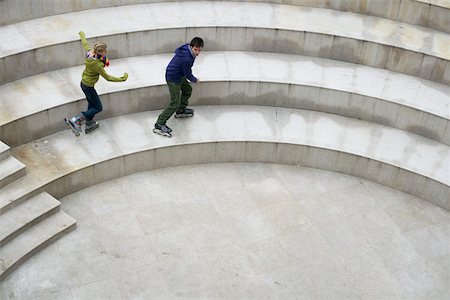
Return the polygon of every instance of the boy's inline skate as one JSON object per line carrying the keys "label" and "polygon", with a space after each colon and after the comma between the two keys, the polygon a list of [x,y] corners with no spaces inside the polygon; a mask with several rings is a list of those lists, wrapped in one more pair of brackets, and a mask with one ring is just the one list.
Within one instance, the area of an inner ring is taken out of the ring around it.
{"label": "boy's inline skate", "polygon": [[155,123],[155,126],[153,130],[154,133],[164,136],[169,137],[171,138],[172,136],[171,131],[172,133],[172,129],[167,126],[168,125],[163,124],[161,125],[157,123]]}
{"label": "boy's inline skate", "polygon": [[176,112],[175,114],[175,118],[182,118],[193,117],[194,115],[194,110],[189,108],[185,108],[184,110],[180,112]]}

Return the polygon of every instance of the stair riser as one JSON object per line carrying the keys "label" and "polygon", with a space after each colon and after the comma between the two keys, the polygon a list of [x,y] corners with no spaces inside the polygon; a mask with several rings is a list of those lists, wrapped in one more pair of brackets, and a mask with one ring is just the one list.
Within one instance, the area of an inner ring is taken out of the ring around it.
{"label": "stair riser", "polygon": [[20,205],[32,197],[33,197],[39,194],[40,193],[45,191],[45,187],[41,187],[41,188],[34,190],[23,195],[16,199],[15,199],[2,207],[0,207],[0,216],[5,213],[16,207]]}
{"label": "stair riser", "polygon": [[[215,26],[211,25],[207,27],[195,27],[189,28],[145,30],[137,32],[123,33],[99,37],[103,41],[109,44],[118,46],[110,54],[113,59],[160,53],[172,53],[175,48],[186,41],[186,36],[191,36],[192,32],[200,32],[210,40],[207,51],[253,51],[281,53],[325,58],[376,67],[410,75],[444,84],[450,84],[448,73],[450,69],[450,65],[445,58],[404,49],[399,45],[387,45],[364,39],[357,40],[352,37],[337,37],[320,33],[291,30],[262,28]],[[80,55],[78,51],[68,54],[66,49],[79,49],[81,43],[77,40],[48,46],[44,49],[50,53],[67,53],[64,57],[60,57],[57,62],[49,64],[38,59],[41,49],[30,50],[6,57],[0,58],[0,73],[4,74],[4,78],[0,78],[0,84],[4,84],[38,74],[69,67],[79,65],[80,61]],[[164,34],[173,37],[171,44],[164,41],[155,44]],[[423,61],[430,62],[427,66],[427,72],[417,67],[411,68]],[[15,67],[14,71],[5,68],[7,59]],[[246,36],[254,36],[259,38],[256,43],[251,39],[242,39]],[[308,44],[302,43],[303,39],[302,34],[308,34]],[[315,49],[312,45],[323,43],[322,47]],[[379,49],[376,56],[373,55],[374,47]],[[342,45],[347,45],[351,50],[344,49]],[[127,39],[129,43],[120,43]],[[323,51],[323,47],[331,50]],[[324,43],[329,40],[330,45]],[[399,61],[398,56],[404,60]],[[23,66],[24,61],[29,62]],[[228,39],[232,36],[232,42]],[[129,47],[131,43],[134,47]]]}
{"label": "stair riser", "polygon": [[74,223],[44,242],[27,253],[27,254],[10,266],[4,271],[0,274],[0,282],[3,280],[12,272],[29,259],[34,255],[49,245],[62,237],[72,231],[76,228],[76,223]]}
{"label": "stair riser", "polygon": [[6,150],[2,152],[0,152],[0,161],[1,161],[9,157],[10,157],[10,150],[8,150],[10,149]]}
{"label": "stair riser", "polygon": [[24,167],[20,169],[6,177],[1,179],[0,182],[0,189],[11,183],[20,178],[26,175],[26,168]]}
{"label": "stair riser", "polygon": [[60,210],[60,206],[56,206],[56,207],[48,211],[24,225],[23,226],[0,241],[0,247],[2,247],[7,244],[7,243],[13,239],[18,236],[29,228],[33,226],[43,220],[52,215]]}

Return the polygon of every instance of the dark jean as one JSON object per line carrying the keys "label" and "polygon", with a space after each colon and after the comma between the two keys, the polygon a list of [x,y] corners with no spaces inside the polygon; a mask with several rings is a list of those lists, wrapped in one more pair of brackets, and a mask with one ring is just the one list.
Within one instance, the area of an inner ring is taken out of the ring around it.
{"label": "dark jean", "polygon": [[165,124],[168,119],[176,112],[181,112],[185,109],[188,104],[188,100],[192,93],[192,88],[187,79],[183,77],[180,83],[173,82],[167,81],[171,99],[168,105],[159,116],[157,122],[159,125]]}
{"label": "dark jean", "polygon": [[88,107],[86,111],[82,112],[82,113],[85,117],[87,121],[89,121],[93,119],[95,115],[103,110],[103,107],[99,97],[94,87],[90,87],[85,85],[81,82],[81,88],[85,95],[88,102]]}

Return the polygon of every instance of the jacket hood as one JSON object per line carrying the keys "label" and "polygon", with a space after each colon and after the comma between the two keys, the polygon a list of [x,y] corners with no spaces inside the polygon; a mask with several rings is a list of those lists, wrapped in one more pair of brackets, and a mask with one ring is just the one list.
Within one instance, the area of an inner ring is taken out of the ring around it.
{"label": "jacket hood", "polygon": [[192,58],[193,57],[189,48],[189,44],[186,44],[182,46],[178,48],[177,48],[175,52],[177,56],[184,57],[188,57]]}
{"label": "jacket hood", "polygon": [[90,51],[86,53],[85,60],[85,64],[88,65],[92,65],[100,63],[104,65],[105,67],[109,66],[109,59],[105,56],[96,57],[94,53],[91,51]]}
{"label": "jacket hood", "polygon": [[96,59],[88,58],[85,59],[85,64],[87,65],[91,65],[98,64],[100,61]]}
{"label": "jacket hood", "polygon": [[98,61],[98,60],[94,54],[92,50],[87,52],[86,51],[85,59],[85,63],[87,64],[91,64],[91,65],[99,62]]}

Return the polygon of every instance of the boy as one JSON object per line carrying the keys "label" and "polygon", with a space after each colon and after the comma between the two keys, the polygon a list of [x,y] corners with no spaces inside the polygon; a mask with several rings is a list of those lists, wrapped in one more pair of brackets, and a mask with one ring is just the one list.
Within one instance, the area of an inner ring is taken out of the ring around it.
{"label": "boy", "polygon": [[166,80],[169,90],[171,99],[168,105],[159,116],[152,132],[165,136],[171,137],[172,130],[166,124],[167,120],[175,113],[175,117],[180,118],[191,117],[195,114],[193,109],[187,108],[188,102],[192,92],[192,88],[188,81],[198,83],[199,79],[192,75],[192,67],[196,58],[200,53],[205,45],[203,41],[200,37],[196,37],[188,44],[183,45],[175,50],[175,55],[170,62],[166,69]]}
{"label": "boy", "polygon": [[85,95],[88,102],[88,106],[87,110],[76,115],[69,120],[66,119],[66,123],[71,127],[73,131],[78,137],[81,131],[81,126],[84,121],[86,121],[85,133],[89,133],[99,127],[98,123],[93,120],[94,116],[103,110],[102,104],[98,95],[94,87],[99,78],[99,74],[108,81],[117,82],[126,81],[128,77],[128,73],[124,73],[122,77],[117,78],[106,73],[104,67],[109,65],[109,61],[106,56],[107,50],[107,45],[104,43],[99,41],[95,43],[93,50],[88,44],[84,32],[79,32],[82,44],[86,52],[85,57],[85,68],[82,74],[81,88]]}

